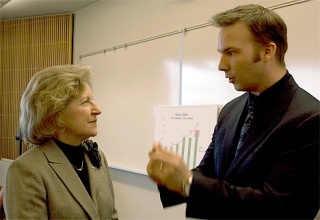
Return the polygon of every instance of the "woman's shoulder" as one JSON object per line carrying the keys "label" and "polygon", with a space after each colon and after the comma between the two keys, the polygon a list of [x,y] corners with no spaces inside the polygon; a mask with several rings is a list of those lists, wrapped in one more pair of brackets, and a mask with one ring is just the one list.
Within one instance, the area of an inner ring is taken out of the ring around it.
{"label": "woman's shoulder", "polygon": [[41,166],[41,161],[39,164],[39,161],[43,160],[40,158],[44,158],[42,153],[38,146],[36,146],[31,148],[12,161],[9,167],[7,172],[10,173],[20,173],[21,175],[25,173],[30,173],[31,170],[34,170],[35,167],[40,166]]}
{"label": "woman's shoulder", "polygon": [[16,158],[13,162],[22,162],[30,159],[30,158],[39,156],[40,152],[41,154],[41,149],[40,151],[39,146],[33,146]]}
{"label": "woman's shoulder", "polygon": [[41,162],[42,161],[47,161],[47,159],[44,153],[42,148],[46,148],[46,147],[51,145],[50,143],[46,142],[44,143],[39,145],[35,145],[31,147],[26,151],[14,160],[13,160],[12,164],[17,164],[29,166],[31,164],[35,164],[33,163],[40,164]]}

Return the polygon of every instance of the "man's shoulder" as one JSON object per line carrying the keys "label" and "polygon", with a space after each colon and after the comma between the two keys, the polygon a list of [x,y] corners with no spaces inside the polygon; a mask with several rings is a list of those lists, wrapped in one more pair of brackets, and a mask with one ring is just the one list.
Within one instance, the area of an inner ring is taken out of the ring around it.
{"label": "man's shoulder", "polygon": [[299,88],[295,94],[293,96],[291,102],[292,106],[297,110],[303,110],[318,113],[319,115],[319,110],[320,104],[319,100],[313,96],[305,90],[299,87]]}

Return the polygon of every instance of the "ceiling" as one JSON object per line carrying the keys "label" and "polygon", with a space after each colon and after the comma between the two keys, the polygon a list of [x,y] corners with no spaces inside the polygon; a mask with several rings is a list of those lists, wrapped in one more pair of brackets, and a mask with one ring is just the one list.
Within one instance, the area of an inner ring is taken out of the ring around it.
{"label": "ceiling", "polygon": [[95,3],[100,0],[0,0],[0,19],[3,20],[21,18],[39,16],[55,14],[73,13],[83,8]]}

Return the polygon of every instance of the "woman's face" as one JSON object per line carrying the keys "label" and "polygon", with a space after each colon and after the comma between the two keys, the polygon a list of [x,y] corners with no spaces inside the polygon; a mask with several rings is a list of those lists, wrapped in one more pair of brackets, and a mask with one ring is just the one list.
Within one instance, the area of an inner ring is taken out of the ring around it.
{"label": "woman's face", "polygon": [[65,143],[72,145],[77,146],[84,140],[97,135],[97,115],[101,114],[100,110],[94,102],[93,99],[93,94],[88,84],[86,84],[83,93],[77,98],[71,101],[67,107],[66,111],[61,114],[61,119],[65,122],[65,126],[63,130],[59,132],[56,138]]}

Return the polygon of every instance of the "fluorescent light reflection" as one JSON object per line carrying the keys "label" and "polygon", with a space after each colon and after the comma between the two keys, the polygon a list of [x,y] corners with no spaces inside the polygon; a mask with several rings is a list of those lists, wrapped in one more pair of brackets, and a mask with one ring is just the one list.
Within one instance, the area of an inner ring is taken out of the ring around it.
{"label": "fluorescent light reflection", "polygon": [[[195,105],[206,104],[220,104],[224,105],[232,99],[242,94],[242,92],[239,92],[234,89],[233,85],[229,83],[227,79],[224,77],[224,73],[220,71],[211,69],[204,69],[196,68],[192,66],[184,65],[183,69],[182,80],[182,104],[190,105],[197,104]],[[218,66],[216,65],[208,65],[211,66]]]}

